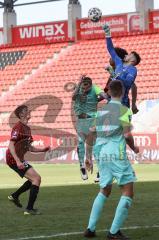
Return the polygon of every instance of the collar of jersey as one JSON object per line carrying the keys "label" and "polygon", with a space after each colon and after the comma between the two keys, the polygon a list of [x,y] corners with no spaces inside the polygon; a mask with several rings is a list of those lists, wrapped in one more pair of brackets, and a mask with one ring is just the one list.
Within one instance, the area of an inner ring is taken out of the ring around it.
{"label": "collar of jersey", "polygon": [[121,102],[116,100],[110,100],[110,104],[111,103],[121,104]]}

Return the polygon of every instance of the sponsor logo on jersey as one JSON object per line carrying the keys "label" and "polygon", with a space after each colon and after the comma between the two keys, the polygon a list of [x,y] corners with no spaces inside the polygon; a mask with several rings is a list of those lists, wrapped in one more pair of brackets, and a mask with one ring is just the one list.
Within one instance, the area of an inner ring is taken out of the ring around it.
{"label": "sponsor logo on jersey", "polygon": [[15,130],[12,134],[12,138],[17,138],[18,134],[17,130],[16,132]]}

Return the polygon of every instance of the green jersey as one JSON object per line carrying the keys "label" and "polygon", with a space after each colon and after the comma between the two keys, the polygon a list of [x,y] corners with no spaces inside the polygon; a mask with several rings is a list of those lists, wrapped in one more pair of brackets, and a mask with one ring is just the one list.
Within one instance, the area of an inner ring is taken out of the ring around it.
{"label": "green jersey", "polygon": [[96,121],[96,128],[97,134],[96,145],[100,145],[105,144],[109,141],[114,142],[125,142],[124,134],[123,134],[126,127],[130,127],[131,125],[131,121],[132,113],[130,109],[125,106],[124,106],[118,101],[114,101],[112,100],[107,104],[99,111],[98,110]]}
{"label": "green jersey", "polygon": [[84,113],[92,117],[95,117],[97,112],[98,99],[98,95],[102,92],[103,92],[98,86],[94,85],[92,85],[92,86],[88,93],[84,95],[82,92],[81,87],[75,101],[74,102],[74,111],[76,115],[77,116],[83,113]]}
{"label": "green jersey", "polygon": [[111,100],[109,103],[104,106],[102,110],[98,112],[96,120],[96,127],[97,137],[95,145],[93,150],[94,154],[97,164],[100,176],[100,188],[104,188],[107,186],[112,184],[114,179],[118,180],[117,181],[118,185],[124,185],[131,182],[135,182],[136,178],[126,152],[126,141],[124,135],[124,133],[130,129],[131,125],[131,119],[132,113],[130,109],[124,106],[118,101]]}

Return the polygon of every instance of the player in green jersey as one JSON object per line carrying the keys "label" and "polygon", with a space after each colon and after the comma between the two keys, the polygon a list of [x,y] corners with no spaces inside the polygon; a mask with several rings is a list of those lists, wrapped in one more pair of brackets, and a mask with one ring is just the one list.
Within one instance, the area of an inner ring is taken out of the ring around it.
{"label": "player in green jersey", "polygon": [[[130,109],[125,106],[121,105],[121,99],[123,92],[123,86],[121,81],[117,80],[113,81],[109,84],[109,93],[111,97],[111,101],[102,108],[97,114],[95,131],[96,131],[97,136],[94,147],[95,157],[97,161],[98,168],[100,176],[100,191],[97,196],[94,202],[91,213],[87,230],[85,231],[84,236],[89,238],[96,236],[95,229],[96,229],[96,225],[102,211],[104,205],[107,201],[109,196],[111,192],[113,180],[116,179],[117,183],[120,187],[121,191],[121,196],[115,215],[112,225],[109,232],[107,236],[108,239],[125,240],[130,239],[123,235],[123,234],[120,230],[124,223],[128,215],[128,210],[132,203],[133,195],[133,185],[136,179],[133,169],[128,159],[126,152],[126,143],[135,153],[139,153],[139,148],[135,146],[133,137],[131,133],[131,117],[132,113]],[[86,160],[86,165],[88,170],[93,169],[93,164],[90,158]],[[94,129],[92,127],[92,132]],[[90,141],[90,145],[92,144]]]}
{"label": "player in green jersey", "polygon": [[90,142],[92,138],[88,137],[93,135],[91,134],[90,136],[90,131],[89,129],[94,125],[95,117],[96,119],[97,108],[98,102],[102,100],[106,97],[105,93],[97,86],[92,83],[92,79],[90,77],[84,76],[80,79],[80,81],[78,85],[73,94],[72,99],[74,103],[74,111],[77,119],[76,124],[76,128],[78,136],[78,145],[77,149],[78,157],[80,165],[80,170],[82,179],[84,180],[88,179],[87,170],[86,172],[85,165],[85,144],[88,138]]}

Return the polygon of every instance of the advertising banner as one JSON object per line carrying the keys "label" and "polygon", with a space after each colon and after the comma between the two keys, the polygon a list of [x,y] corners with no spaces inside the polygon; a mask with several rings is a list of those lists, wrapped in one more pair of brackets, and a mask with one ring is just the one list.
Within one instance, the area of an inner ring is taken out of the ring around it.
{"label": "advertising banner", "polygon": [[129,22],[128,27],[128,32],[131,32],[129,33],[134,32],[139,32],[140,30],[140,18],[139,14],[133,13],[134,14],[130,14],[132,13],[128,14],[128,24]]}
{"label": "advertising banner", "polygon": [[159,163],[159,132],[157,132],[153,134],[147,133],[137,134],[133,134],[135,143],[139,148],[140,149],[140,153],[136,155],[136,154],[132,153],[134,152],[128,148],[127,147],[127,152],[129,160],[135,163]]}
{"label": "advertising banner", "polygon": [[91,22],[88,18],[82,19],[77,20],[76,24],[77,28],[77,39],[80,40],[98,38],[102,38],[104,37],[104,33],[102,29],[102,25],[106,23],[111,27],[111,30],[112,34],[115,33],[123,33],[127,32],[127,14],[120,14],[122,15],[107,16],[103,16],[99,22],[95,23]]}
{"label": "advertising banner", "polygon": [[[33,135],[34,139],[33,145],[37,148],[42,148],[48,146],[50,146],[52,150],[50,152],[37,154],[33,153],[27,153],[25,157],[25,160],[29,161],[33,161],[37,163],[45,162],[46,163],[77,163],[78,161],[78,157],[76,149],[77,147],[77,143],[75,138],[73,137],[71,141],[70,137],[66,141],[66,136],[65,139],[56,139],[51,136],[34,136]],[[135,144],[139,147],[140,151],[140,153],[136,155],[133,152],[128,146],[127,148],[127,152],[129,160],[133,163],[159,163],[159,132],[157,132],[153,134],[146,133],[136,134],[135,132],[134,136]],[[5,153],[7,148],[9,144],[9,136],[1,136],[0,139],[0,162],[5,162]]]}
{"label": "advertising banner", "polygon": [[155,11],[150,11],[149,14],[149,27],[150,31],[155,32],[157,31],[155,30],[159,30],[159,10],[153,10]]}
{"label": "advertising banner", "polygon": [[55,22],[36,24],[28,25],[13,27],[12,30],[12,43],[15,44],[31,44],[35,43],[52,42],[58,42],[65,41],[67,40],[68,32],[68,25],[67,21],[61,21],[59,22]]}

